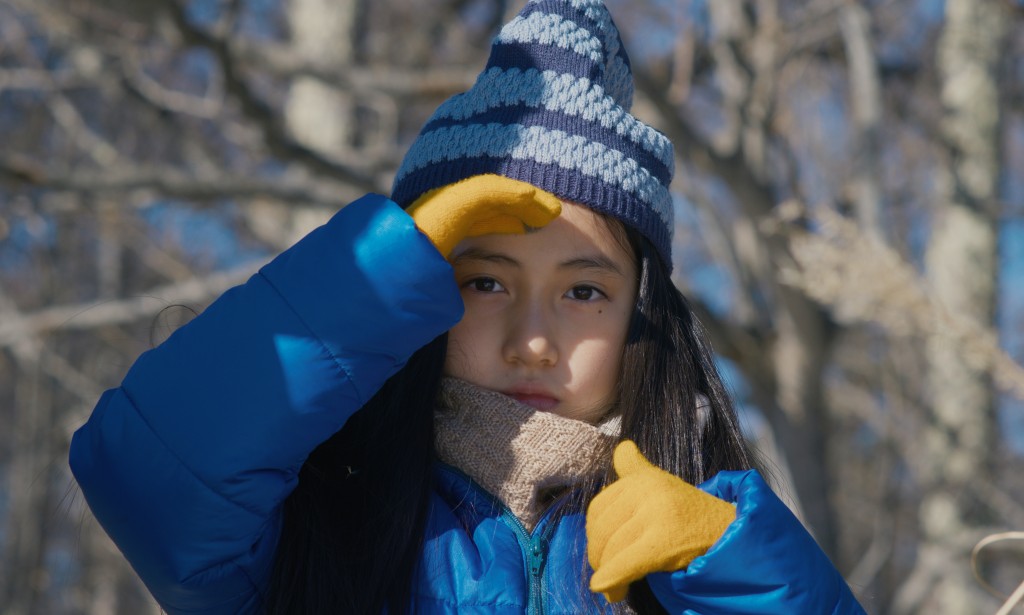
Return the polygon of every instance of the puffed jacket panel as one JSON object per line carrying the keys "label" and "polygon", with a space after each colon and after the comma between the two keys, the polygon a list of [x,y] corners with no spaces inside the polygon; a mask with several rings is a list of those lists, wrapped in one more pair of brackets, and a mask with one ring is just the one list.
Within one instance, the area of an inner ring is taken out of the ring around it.
{"label": "puffed jacket panel", "polygon": [[819,613],[823,615],[856,615],[865,613],[848,586],[824,553],[790,510],[773,492],[757,472],[750,470],[741,472],[722,472],[699,486],[706,492],[736,505],[736,517],[719,540],[703,555],[693,560],[685,570],[648,575],[647,580],[655,595],[670,614],[785,615],[796,613]]}
{"label": "puffed jacket panel", "polygon": [[610,612],[604,598],[588,590],[590,571],[585,556],[584,515],[557,501],[530,532],[502,503],[457,469],[439,463],[435,471],[435,486],[413,598],[417,613],[439,614],[460,613],[500,613],[566,615]]}
{"label": "puffed jacket panel", "polygon": [[354,202],[263,268],[246,283],[228,291],[199,316],[136,361],[119,388],[105,393],[89,421],[73,436],[70,465],[93,512],[161,604],[171,613],[238,613],[252,607],[255,590],[266,585],[280,526],[280,505],[294,487],[301,464],[318,444],[337,431],[417,349],[450,328],[462,315],[462,302],[450,267],[402,209],[384,197],[371,195]]}

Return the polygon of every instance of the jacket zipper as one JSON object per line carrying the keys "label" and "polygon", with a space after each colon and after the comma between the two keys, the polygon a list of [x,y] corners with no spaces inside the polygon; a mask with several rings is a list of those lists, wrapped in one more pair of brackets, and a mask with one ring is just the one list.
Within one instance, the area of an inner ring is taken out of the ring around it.
{"label": "jacket zipper", "polygon": [[516,535],[518,542],[526,557],[529,588],[527,610],[528,615],[544,615],[546,600],[543,590],[543,574],[548,552],[548,542],[557,524],[550,521],[551,513],[559,507],[556,501],[538,522],[532,535],[522,523],[501,500],[486,490],[470,477],[459,469],[447,464],[440,464],[447,470],[464,478],[472,488],[489,498],[501,512],[500,516]]}
{"label": "jacket zipper", "polygon": [[[546,611],[546,597],[543,590],[543,573],[548,551],[548,541],[556,525],[553,521],[543,525],[543,531],[536,531],[531,535],[520,520],[502,503],[496,500],[502,510],[502,516],[507,524],[515,531],[518,541],[526,556],[529,587],[529,592],[527,613],[531,615],[543,615]],[[539,529],[547,515],[538,524]]]}

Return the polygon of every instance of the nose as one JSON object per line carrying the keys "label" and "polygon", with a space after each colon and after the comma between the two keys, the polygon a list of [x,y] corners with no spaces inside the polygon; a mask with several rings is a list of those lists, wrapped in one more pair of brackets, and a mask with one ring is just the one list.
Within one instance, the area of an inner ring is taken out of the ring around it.
{"label": "nose", "polygon": [[558,352],[553,324],[553,316],[538,302],[524,301],[510,311],[503,348],[503,354],[506,361],[532,367],[552,366],[558,361]]}

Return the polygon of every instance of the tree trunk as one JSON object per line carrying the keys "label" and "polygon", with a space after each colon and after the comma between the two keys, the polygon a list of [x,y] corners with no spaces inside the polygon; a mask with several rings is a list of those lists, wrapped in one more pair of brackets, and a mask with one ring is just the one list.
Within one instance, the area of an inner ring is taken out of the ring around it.
{"label": "tree trunk", "polygon": [[[301,77],[294,80],[284,111],[286,120],[290,131],[298,141],[327,156],[341,154],[348,148],[353,130],[351,113],[352,99],[348,94],[313,77]],[[353,30],[359,2],[353,1],[338,2],[330,0],[291,0],[289,10],[292,46],[299,55],[310,62],[341,68],[351,64],[354,56]]]}
{"label": "tree trunk", "polygon": [[[355,103],[350,94],[311,76],[301,76],[294,79],[283,112],[288,131],[297,142],[329,159],[340,160],[350,156],[355,132]],[[354,28],[361,6],[360,0],[290,0],[288,12],[292,48],[307,63],[347,68],[355,59]],[[262,208],[256,208],[251,215],[268,215],[273,219],[286,218],[285,224],[269,226],[255,221],[249,225],[255,229],[274,229],[276,236],[265,238],[283,247],[291,244],[325,221],[329,212],[300,203],[264,203]]]}
{"label": "tree trunk", "polygon": [[47,542],[43,524],[49,518],[50,488],[49,461],[52,457],[50,430],[52,406],[42,381],[43,377],[38,366],[39,352],[34,341],[25,341],[14,348],[17,381],[14,399],[15,403],[12,455],[9,471],[10,510],[7,519],[7,547],[4,556],[5,595],[0,596],[5,604],[3,612],[8,615],[32,615],[39,613],[47,579],[44,558]]}
{"label": "tree trunk", "polygon": [[[951,161],[940,177],[942,193],[926,255],[927,274],[934,294],[945,309],[989,327],[993,324],[998,276],[997,228],[994,212],[1000,173],[999,105],[998,68],[1008,18],[999,0],[946,0],[946,23],[938,45],[937,63],[942,83],[941,99],[944,106],[942,130]],[[971,576],[969,564],[972,532],[986,523],[978,502],[960,496],[973,478],[990,474],[996,450],[996,421],[991,380],[948,336],[932,335],[927,346],[931,416],[924,435],[927,475],[922,477],[923,498],[919,513],[922,547],[915,584],[908,584],[907,592],[920,594],[920,602],[906,593],[896,598],[899,607],[924,605],[926,612],[959,613],[979,612],[984,596]]]}

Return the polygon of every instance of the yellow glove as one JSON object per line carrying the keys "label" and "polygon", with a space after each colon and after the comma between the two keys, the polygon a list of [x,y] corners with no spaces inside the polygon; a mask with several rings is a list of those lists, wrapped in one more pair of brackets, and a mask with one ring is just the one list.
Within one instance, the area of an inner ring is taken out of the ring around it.
{"label": "yellow glove", "polygon": [[418,198],[407,210],[418,227],[447,259],[456,245],[465,238],[494,233],[524,234],[528,227],[539,228],[554,220],[561,213],[561,201],[552,194],[525,182],[491,174],[474,176],[427,192]]}
{"label": "yellow glove", "polygon": [[589,561],[595,572],[590,583],[591,591],[603,593],[609,602],[619,602],[626,597],[630,583],[654,572],[671,572],[685,568],[692,560],[707,551],[735,518],[735,506],[708,494],[650,463],[640,452],[634,442],[626,439],[616,447],[613,457],[614,468],[619,478],[604,489],[593,499],[587,510],[586,523]]}

